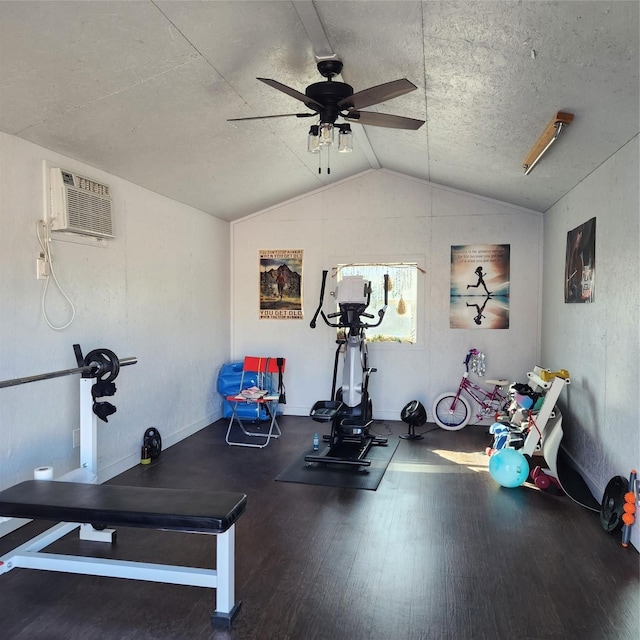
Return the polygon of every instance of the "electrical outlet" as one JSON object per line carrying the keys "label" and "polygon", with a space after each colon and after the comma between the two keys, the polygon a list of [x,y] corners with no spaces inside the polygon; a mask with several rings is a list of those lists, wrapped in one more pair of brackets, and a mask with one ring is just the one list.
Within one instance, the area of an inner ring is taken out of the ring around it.
{"label": "electrical outlet", "polygon": [[44,254],[40,253],[37,259],[37,279],[45,279],[49,277],[49,267],[48,263],[45,258]]}
{"label": "electrical outlet", "polygon": [[73,447],[74,449],[79,447],[80,445],[80,429],[74,429],[73,432]]}

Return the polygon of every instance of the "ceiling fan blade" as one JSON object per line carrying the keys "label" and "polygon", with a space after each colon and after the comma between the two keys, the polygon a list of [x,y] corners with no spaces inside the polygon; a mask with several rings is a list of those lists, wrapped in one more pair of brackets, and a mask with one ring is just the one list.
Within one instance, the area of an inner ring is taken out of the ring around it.
{"label": "ceiling fan blade", "polygon": [[342,115],[345,120],[352,120],[361,124],[375,126],[400,129],[417,130],[424,124],[425,121],[406,117],[372,112],[355,111],[354,110]]}
{"label": "ceiling fan blade", "polygon": [[323,107],[319,104],[304,94],[277,81],[271,79],[261,78],[256,78],[260,81],[304,103],[309,108],[316,111],[320,111]]}
{"label": "ceiling fan blade", "polygon": [[338,103],[339,109],[360,109],[380,103],[410,92],[418,88],[407,79],[399,79],[363,90],[345,98]]}
{"label": "ceiling fan blade", "polygon": [[299,118],[310,117],[317,117],[317,113],[298,113],[294,114],[280,114],[260,116],[248,117],[235,118],[227,119],[227,121],[239,121],[254,120],[274,118],[287,117],[295,117]]}

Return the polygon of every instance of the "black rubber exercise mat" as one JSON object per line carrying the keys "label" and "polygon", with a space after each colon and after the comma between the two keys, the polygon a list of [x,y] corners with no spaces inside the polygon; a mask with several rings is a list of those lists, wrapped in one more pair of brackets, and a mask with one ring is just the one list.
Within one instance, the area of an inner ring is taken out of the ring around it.
{"label": "black rubber exercise mat", "polygon": [[389,438],[386,446],[376,445],[371,447],[366,457],[372,463],[367,467],[356,467],[349,465],[326,463],[311,463],[305,461],[304,456],[315,453],[310,449],[301,452],[291,465],[276,477],[277,481],[356,489],[376,490],[399,443],[398,438]]}

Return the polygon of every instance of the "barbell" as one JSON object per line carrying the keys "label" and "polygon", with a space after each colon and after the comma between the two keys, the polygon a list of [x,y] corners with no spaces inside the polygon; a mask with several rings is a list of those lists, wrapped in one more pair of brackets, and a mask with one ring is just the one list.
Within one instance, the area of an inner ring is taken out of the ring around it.
{"label": "barbell", "polygon": [[113,351],[104,348],[91,350],[83,359],[79,345],[74,345],[74,349],[78,363],[83,362],[83,364],[74,368],[67,369],[7,380],[0,381],[0,388],[13,386],[75,374],[81,374],[85,377],[94,378],[102,382],[112,382],[117,376],[121,367],[137,364],[137,357],[131,357],[119,359]]}

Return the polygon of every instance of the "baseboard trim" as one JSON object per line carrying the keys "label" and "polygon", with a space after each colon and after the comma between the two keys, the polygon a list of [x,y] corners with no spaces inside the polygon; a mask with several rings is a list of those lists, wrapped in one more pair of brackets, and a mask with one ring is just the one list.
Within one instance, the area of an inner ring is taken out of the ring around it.
{"label": "baseboard trim", "polygon": [[[222,411],[220,409],[210,415],[168,435],[163,434],[160,430],[162,438],[162,446],[163,450],[167,449],[218,420],[222,417]],[[139,464],[140,460],[140,453],[137,451],[130,455],[98,471],[98,482],[103,483]]]}

